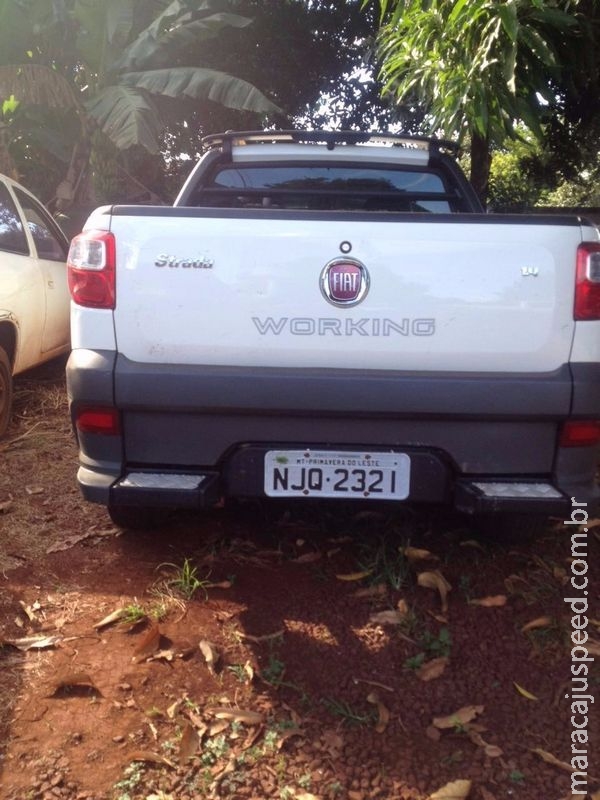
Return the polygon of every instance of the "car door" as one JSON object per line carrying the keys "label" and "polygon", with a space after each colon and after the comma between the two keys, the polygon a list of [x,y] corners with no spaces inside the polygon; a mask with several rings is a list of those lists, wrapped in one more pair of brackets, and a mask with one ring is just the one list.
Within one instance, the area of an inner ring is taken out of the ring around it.
{"label": "car door", "polygon": [[9,353],[16,351],[13,371],[18,372],[38,362],[40,354],[42,327],[45,314],[45,306],[42,276],[37,261],[31,254],[31,241],[26,232],[25,227],[14,198],[8,186],[0,176],[0,343]]}
{"label": "car door", "polygon": [[65,348],[69,342],[69,314],[70,302],[67,282],[66,259],[68,246],[66,239],[44,207],[28,193],[14,186],[15,194],[20,204],[36,249],[38,264],[43,277],[45,301],[45,313],[41,344],[42,353],[47,353],[58,348]]}

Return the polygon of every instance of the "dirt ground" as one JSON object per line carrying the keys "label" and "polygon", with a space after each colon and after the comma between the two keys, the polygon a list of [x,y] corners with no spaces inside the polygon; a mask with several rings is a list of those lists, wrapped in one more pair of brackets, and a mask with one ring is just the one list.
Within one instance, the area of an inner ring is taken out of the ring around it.
{"label": "dirt ground", "polygon": [[[123,533],[113,527],[104,509],[82,502],[75,484],[76,450],[67,417],[63,361],[17,380],[15,417],[0,447],[0,782],[4,800],[68,798],[75,800],[191,800],[195,798],[275,798],[282,800],[410,800],[471,798],[475,800],[560,800],[571,797],[570,655],[571,613],[562,598],[569,595],[571,531],[558,519],[538,538],[493,540],[458,519],[401,508],[278,506],[219,509],[201,518],[175,515],[161,532]],[[600,798],[600,669],[591,665],[588,693],[599,698],[590,715],[588,797]],[[594,521],[589,534],[590,636],[599,639],[600,521]]]}

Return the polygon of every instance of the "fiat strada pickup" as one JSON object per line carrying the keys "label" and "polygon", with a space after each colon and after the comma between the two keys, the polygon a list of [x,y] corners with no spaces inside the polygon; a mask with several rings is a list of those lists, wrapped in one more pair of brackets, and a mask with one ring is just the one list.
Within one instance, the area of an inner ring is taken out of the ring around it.
{"label": "fiat strada pickup", "polygon": [[106,206],[95,210],[71,246],[68,262],[72,309],[72,351],[67,370],[70,407],[79,447],[78,482],[86,499],[106,506],[117,524],[139,527],[155,520],[159,509],[208,507],[224,498],[294,498],[436,504],[470,513],[561,515],[571,508],[571,497],[595,507],[599,496],[595,481],[600,435],[600,240],[595,226],[576,216],[493,215],[485,213],[446,142],[388,134],[309,131],[230,132],[204,138],[204,152],[172,207]]}

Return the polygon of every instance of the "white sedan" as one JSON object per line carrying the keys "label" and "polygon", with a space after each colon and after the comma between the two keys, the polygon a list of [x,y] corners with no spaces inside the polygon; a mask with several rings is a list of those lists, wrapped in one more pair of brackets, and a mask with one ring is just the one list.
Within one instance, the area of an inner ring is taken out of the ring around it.
{"label": "white sedan", "polygon": [[65,262],[69,242],[45,208],[31,193],[7,177],[0,175],[0,437],[6,432],[10,419],[12,400],[12,376],[68,351],[69,347],[69,311],[70,303]]}

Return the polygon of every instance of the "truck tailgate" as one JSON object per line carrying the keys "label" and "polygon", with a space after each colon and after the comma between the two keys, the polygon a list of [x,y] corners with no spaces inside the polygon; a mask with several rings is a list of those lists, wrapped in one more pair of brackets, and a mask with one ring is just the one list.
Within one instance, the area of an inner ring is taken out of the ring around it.
{"label": "truck tailgate", "polygon": [[[114,319],[118,351],[132,361],[144,363],[470,372],[551,372],[568,361],[574,331],[573,310],[575,256],[582,232],[577,224],[558,224],[555,219],[468,215],[409,215],[336,216],[206,210],[154,209],[133,217],[116,207],[111,226],[117,245],[116,305]],[[357,305],[333,305],[321,289],[327,263],[347,256],[364,266],[365,294]]]}

